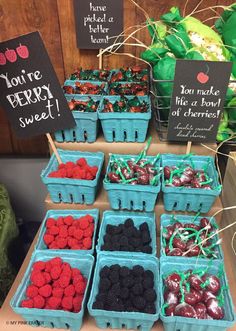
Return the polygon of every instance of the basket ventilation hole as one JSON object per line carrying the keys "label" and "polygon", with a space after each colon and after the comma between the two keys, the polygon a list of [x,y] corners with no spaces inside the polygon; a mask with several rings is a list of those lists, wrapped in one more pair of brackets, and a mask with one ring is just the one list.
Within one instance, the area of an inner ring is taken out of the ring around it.
{"label": "basket ventilation hole", "polygon": [[73,203],[73,195],[71,193],[70,196],[71,203]]}
{"label": "basket ventilation hole", "polygon": [[68,323],[65,323],[66,330],[67,329],[71,328],[70,327]]}
{"label": "basket ventilation hole", "polygon": [[173,206],[174,210],[177,206],[177,202],[175,202]]}
{"label": "basket ventilation hole", "polygon": [[60,202],[62,202],[62,194],[60,193],[58,193],[58,197]]}
{"label": "basket ventilation hole", "polygon": [[190,208],[190,203],[187,203],[186,208],[186,210],[189,210]]}
{"label": "basket ventilation hole", "polygon": [[121,201],[122,200],[118,199],[118,204],[120,210],[121,208]]}
{"label": "basket ventilation hole", "polygon": [[35,322],[35,325],[40,326],[41,323],[37,320],[33,321]]}
{"label": "basket ventilation hole", "polygon": [[84,131],[84,137],[86,141],[87,139],[87,131]]}
{"label": "basket ventilation hole", "polygon": [[112,132],[113,141],[114,139],[115,141],[115,135],[116,137],[114,129]]}
{"label": "basket ventilation hole", "polygon": [[130,202],[131,209],[133,209],[134,204],[132,199]]}
{"label": "basket ventilation hole", "polygon": [[64,131],[61,131],[63,142],[65,140],[65,136]]}
{"label": "basket ventilation hole", "polygon": [[124,132],[124,139],[126,142],[127,138],[127,134],[125,130]]}
{"label": "basket ventilation hole", "polygon": [[201,202],[199,205],[199,210],[200,212],[203,206],[203,204]]}
{"label": "basket ventilation hole", "polygon": [[138,138],[138,131],[135,131],[135,140],[139,139]]}
{"label": "basket ventilation hole", "polygon": [[76,140],[76,133],[74,130],[72,132],[73,138],[74,143]]}
{"label": "basket ventilation hole", "polygon": [[142,205],[143,203],[143,210],[147,209],[146,208],[146,201],[143,201]]}
{"label": "basket ventilation hole", "polygon": [[82,202],[80,203],[85,203],[85,197],[83,193],[81,196],[81,197]]}
{"label": "basket ventilation hole", "polygon": [[111,325],[108,321],[107,323],[107,327],[108,329]]}
{"label": "basket ventilation hole", "polygon": [[139,331],[141,329],[141,325],[138,325],[137,328]]}
{"label": "basket ventilation hole", "polygon": [[54,323],[52,322],[50,322],[50,327],[53,328],[54,328]]}
{"label": "basket ventilation hole", "polygon": [[125,328],[126,330],[126,325],[124,324],[122,324],[122,328]]}

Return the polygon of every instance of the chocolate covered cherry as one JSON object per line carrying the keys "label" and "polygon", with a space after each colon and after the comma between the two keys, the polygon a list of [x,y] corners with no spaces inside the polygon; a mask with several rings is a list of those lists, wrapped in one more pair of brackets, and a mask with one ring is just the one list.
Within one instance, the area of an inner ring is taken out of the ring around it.
{"label": "chocolate covered cherry", "polygon": [[207,315],[206,317],[207,313],[207,309],[205,304],[201,302],[200,302],[198,303],[194,306],[198,320],[199,319],[206,319]]}
{"label": "chocolate covered cherry", "polygon": [[114,172],[110,172],[109,174],[108,172],[108,177],[110,181],[110,182],[114,183],[118,183],[120,180],[120,176]]}
{"label": "chocolate covered cherry", "polygon": [[181,249],[177,248],[173,248],[173,249],[169,251],[168,256],[182,256],[183,255],[183,251]]}
{"label": "chocolate covered cherry", "polygon": [[206,290],[204,291],[203,292],[202,301],[205,303],[207,303],[208,300],[212,298],[216,298],[216,296],[211,292]]}
{"label": "chocolate covered cherry", "polygon": [[178,293],[180,289],[180,283],[181,279],[180,275],[176,273],[173,273],[166,277],[168,278],[165,279],[165,283],[166,287],[170,290],[169,291],[176,293]]}
{"label": "chocolate covered cherry", "polygon": [[165,303],[172,304],[173,304],[177,305],[178,303],[178,295],[177,297],[176,293],[172,292],[167,290],[167,291],[164,292],[164,297]]}
{"label": "chocolate covered cherry", "polygon": [[163,237],[168,240],[170,239],[174,231],[174,228],[171,226],[167,226],[163,232]]}
{"label": "chocolate covered cherry", "polygon": [[202,289],[201,286],[202,283],[203,285],[203,282],[201,278],[197,275],[191,274],[188,279],[188,283],[189,282],[191,287],[196,290],[199,291]]}
{"label": "chocolate covered cherry", "polygon": [[218,277],[214,275],[208,275],[206,274],[202,276],[202,278],[203,282],[207,284],[206,289],[214,294],[218,292],[220,288],[220,281]]}
{"label": "chocolate covered cherry", "polygon": [[224,311],[222,307],[220,307],[218,300],[216,298],[212,298],[208,300],[206,304],[207,310],[208,315],[214,319],[218,320],[223,319],[224,315]]}
{"label": "chocolate covered cherry", "polygon": [[174,316],[174,312],[177,305],[175,304],[169,304],[169,306],[165,308],[165,315],[168,316]]}
{"label": "chocolate covered cherry", "polygon": [[190,318],[195,318],[196,316],[196,312],[194,308],[190,305],[186,303],[182,303],[178,305],[177,305],[175,309],[174,313],[176,316],[180,316]]}
{"label": "chocolate covered cherry", "polygon": [[178,248],[182,251],[184,251],[186,247],[186,243],[184,242],[179,238],[176,238],[176,236],[173,240],[173,246],[174,248]]}
{"label": "chocolate covered cherry", "polygon": [[138,180],[138,184],[144,185],[148,185],[149,183],[149,174],[145,173],[140,175],[139,174]]}
{"label": "chocolate covered cherry", "polygon": [[171,170],[169,166],[165,166],[164,169],[164,178],[168,180],[170,178]]}

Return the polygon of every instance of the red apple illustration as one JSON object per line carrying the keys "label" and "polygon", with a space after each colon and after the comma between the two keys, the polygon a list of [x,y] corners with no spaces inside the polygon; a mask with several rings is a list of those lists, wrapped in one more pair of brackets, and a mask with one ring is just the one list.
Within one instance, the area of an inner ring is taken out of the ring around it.
{"label": "red apple illustration", "polygon": [[5,65],[6,63],[6,58],[4,54],[2,53],[0,53],[0,65]]}
{"label": "red apple illustration", "polygon": [[24,59],[25,59],[29,57],[29,52],[27,46],[23,45],[20,44],[16,49],[17,53],[19,56],[20,57]]}
{"label": "red apple illustration", "polygon": [[8,61],[13,63],[14,62],[17,60],[17,55],[15,51],[16,50],[10,49],[6,48],[8,49],[5,51],[5,56]]}
{"label": "red apple illustration", "polygon": [[197,80],[201,83],[204,84],[209,80],[209,76],[206,74],[202,72],[199,72],[197,76]]}

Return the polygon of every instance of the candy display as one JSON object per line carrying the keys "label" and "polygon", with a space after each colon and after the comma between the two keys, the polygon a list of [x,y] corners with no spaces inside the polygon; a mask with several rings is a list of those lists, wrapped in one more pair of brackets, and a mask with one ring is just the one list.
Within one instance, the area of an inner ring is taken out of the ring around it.
{"label": "candy display", "polygon": [[[105,90],[104,90],[106,86],[105,83],[101,83],[85,81],[72,81],[74,80],[70,81],[66,81],[67,84],[63,86],[64,93],[67,94],[77,94],[88,95],[86,94],[93,95],[100,95],[105,94]],[[69,83],[71,82],[71,86]]]}
{"label": "candy display", "polygon": [[82,275],[80,269],[70,267],[69,263],[63,262],[60,257],[54,257],[46,262],[42,261],[38,261],[33,264],[30,278],[31,282],[26,289],[26,299],[22,300],[20,305],[24,308],[33,308],[44,309],[63,310],[70,311],[76,313],[80,312],[87,281],[87,279]]}
{"label": "candy display", "polygon": [[83,250],[87,250],[91,249],[92,245],[92,240],[94,232],[94,218],[90,215],[86,215],[79,218],[74,218],[70,215],[64,217],[60,217],[57,219],[52,218],[48,218],[46,222],[46,230],[43,239],[48,249],[62,249]]}
{"label": "candy display", "polygon": [[147,69],[144,69],[139,66],[132,66],[134,67],[126,68],[122,68],[112,73],[110,81],[111,83],[116,82],[126,81],[127,82],[131,82],[148,81],[148,73]]}
{"label": "candy display", "polygon": [[90,180],[94,180],[96,177],[97,172],[99,167],[95,166],[90,166],[85,158],[81,158],[74,162],[69,161],[65,163],[63,163],[58,165],[58,169],[49,173],[48,177],[55,178],[70,178],[77,179]]}
{"label": "candy display", "polygon": [[202,269],[203,270],[189,270],[186,272],[180,272],[176,271],[163,278],[163,282],[165,287],[164,296],[164,304],[162,307],[163,315],[170,316],[179,316],[188,318],[205,319],[213,319],[220,320],[224,318],[224,287],[222,287],[219,277],[211,274]]}
{"label": "candy display", "polygon": [[125,220],[124,224],[115,225],[107,224],[106,228],[106,232],[103,238],[104,243],[101,247],[101,251],[120,251],[139,252],[148,253],[148,254],[152,253],[151,238],[149,228],[146,222],[140,224],[139,228],[135,227],[132,219],[130,218]]}
{"label": "candy display", "polygon": [[[162,225],[162,254],[166,256],[183,256],[188,257],[209,258],[220,258],[219,246],[220,242],[214,235],[217,229],[216,223],[208,218],[204,217],[196,217],[192,218],[187,216],[182,216],[182,223],[181,220],[181,216],[176,217],[172,216],[171,218],[166,215],[162,215],[161,219]],[[165,222],[170,224],[164,227]]]}
{"label": "candy display", "polygon": [[157,299],[157,294],[154,288],[154,277],[153,272],[149,270],[144,270],[143,266],[137,265],[132,268],[133,269],[124,266],[122,267],[117,264],[103,267],[100,271],[99,291],[93,304],[93,309],[98,309],[116,311],[138,312],[142,312],[150,314],[156,314],[156,307],[155,303]]}
{"label": "candy display", "polygon": [[70,80],[81,80],[100,81],[107,81],[110,74],[110,71],[105,69],[101,70],[84,69],[80,68],[79,68],[70,76]]}
{"label": "candy display", "polygon": [[89,97],[88,100],[84,101],[85,100],[80,100],[72,99],[69,101],[68,102],[69,109],[72,111],[87,112],[96,112],[97,109],[99,104],[99,100],[97,101],[96,101]]}
{"label": "candy display", "polygon": [[148,91],[148,87],[147,83],[143,82],[133,83],[121,83],[115,82],[110,84],[109,94],[112,95],[133,95],[142,96],[147,95]]}
{"label": "candy display", "polygon": [[102,109],[101,111],[105,113],[121,112],[142,113],[146,113],[148,110],[149,105],[143,100],[141,101],[138,97],[130,98],[129,99],[124,96],[121,96],[119,100],[116,100],[113,104],[109,99],[105,98],[104,97]]}

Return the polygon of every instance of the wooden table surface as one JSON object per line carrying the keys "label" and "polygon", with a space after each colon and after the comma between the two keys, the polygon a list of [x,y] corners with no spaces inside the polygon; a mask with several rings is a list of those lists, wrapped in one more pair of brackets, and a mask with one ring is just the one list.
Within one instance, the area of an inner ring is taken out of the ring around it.
{"label": "wooden table surface", "polygon": [[[35,243],[37,239],[37,234],[23,263],[19,272],[10,290],[0,311],[0,331],[33,331],[32,326],[26,324],[22,318],[18,315],[14,313],[9,304],[9,303],[17,288],[24,274],[30,259]],[[225,260],[225,265],[229,282],[231,294],[233,299],[234,304],[236,308],[236,271],[235,273],[236,257],[231,248],[231,238],[229,238],[227,232],[225,231],[222,237],[223,239],[223,248]],[[87,315],[84,318],[83,327],[82,325],[81,331],[96,331],[101,330],[96,327],[95,320]],[[152,331],[164,331],[163,327],[160,321],[159,321],[154,324]],[[41,331],[48,331],[53,329],[47,328],[39,327],[34,330]],[[236,331],[236,325],[228,330]]]}

